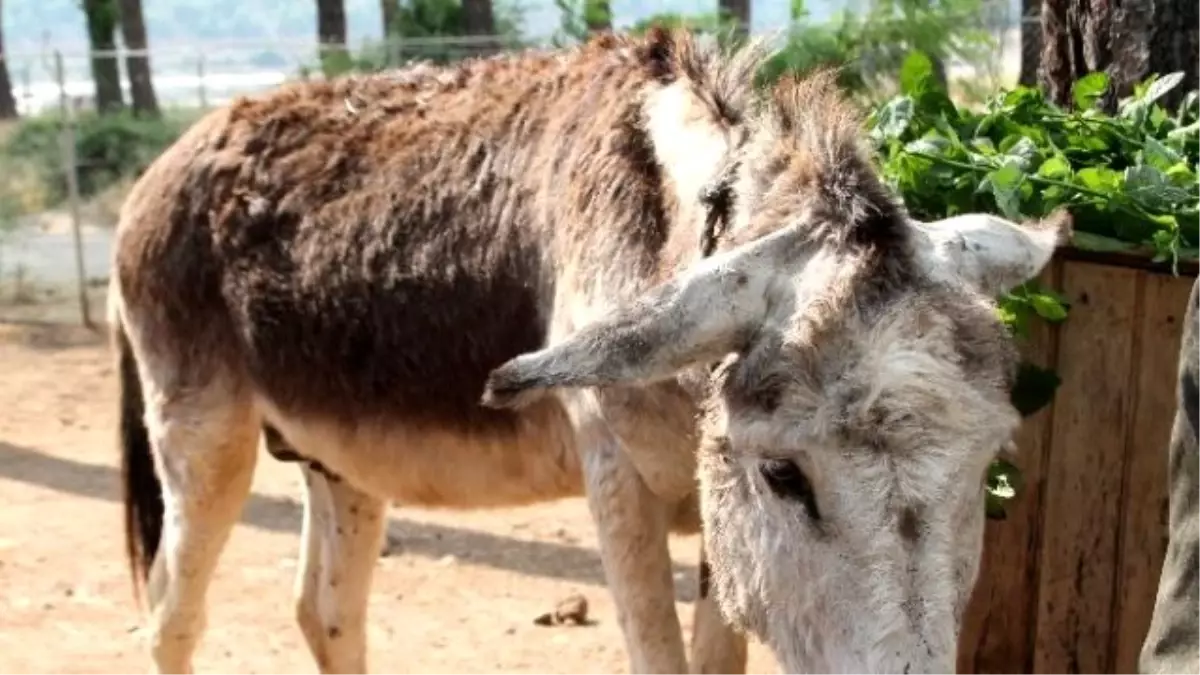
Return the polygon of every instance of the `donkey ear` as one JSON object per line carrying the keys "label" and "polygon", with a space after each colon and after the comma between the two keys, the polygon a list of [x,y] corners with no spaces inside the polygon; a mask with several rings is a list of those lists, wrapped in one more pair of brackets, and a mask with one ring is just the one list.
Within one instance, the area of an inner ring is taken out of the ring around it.
{"label": "donkey ear", "polygon": [[948,275],[965,280],[991,296],[999,295],[1037,276],[1049,262],[1057,247],[1069,241],[1072,231],[1072,218],[1066,210],[1058,210],[1043,220],[1020,224],[989,214],[967,214],[929,223],[913,222],[919,238],[921,259],[934,275]]}
{"label": "donkey ear", "polygon": [[490,373],[481,402],[488,407],[518,407],[529,404],[551,389],[626,384],[646,384],[666,379],[691,366],[712,362],[738,349],[766,317],[770,295],[776,292],[776,278],[793,272],[804,262],[803,239],[799,232],[791,228],[704,260],[681,276],[654,289],[633,302],[586,326],[557,344],[513,358]]}

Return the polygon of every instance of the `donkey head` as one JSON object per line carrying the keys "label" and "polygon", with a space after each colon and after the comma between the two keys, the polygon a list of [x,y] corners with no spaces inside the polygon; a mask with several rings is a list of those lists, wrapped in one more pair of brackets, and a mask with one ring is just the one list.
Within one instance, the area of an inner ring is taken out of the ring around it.
{"label": "donkey head", "polygon": [[705,540],[712,561],[714,593],[729,621],[767,642],[787,672],[952,672],[961,614],[975,580],[983,538],[985,469],[1016,429],[1020,418],[1008,400],[1017,360],[991,298],[1039,273],[1070,229],[1067,217],[1024,225],[977,213],[928,224],[912,221],[884,188],[859,144],[860,124],[827,75],[781,83],[745,122],[746,140],[735,152],[731,226],[712,256],[558,343],[513,359],[490,374],[483,402],[493,406],[521,406],[557,388],[645,385],[712,366],[699,466]]}

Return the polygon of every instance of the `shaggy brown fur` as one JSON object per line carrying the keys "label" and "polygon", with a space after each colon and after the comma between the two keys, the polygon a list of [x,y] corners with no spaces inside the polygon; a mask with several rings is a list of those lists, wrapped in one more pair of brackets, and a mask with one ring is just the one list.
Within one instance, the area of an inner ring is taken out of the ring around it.
{"label": "shaggy brown fur", "polygon": [[[147,345],[178,362],[176,389],[203,387],[218,372],[250,386],[284,414],[352,427],[381,421],[502,438],[519,439],[517,414],[477,405],[487,372],[505,360],[544,343],[556,294],[632,293],[696,255],[699,223],[672,223],[679,198],[662,176],[642,116],[647,88],[684,82],[713,124],[725,129],[741,121],[750,102],[748,85],[758,54],[751,49],[731,59],[697,47],[688,36],[655,31],[641,40],[605,35],[574,51],[511,54],[439,68],[421,64],[398,72],[324,82],[295,83],[209,114],[149,167],[127,199],[115,249],[115,281],[126,316],[136,315]],[[129,533],[148,542],[145,562],[154,555],[155,532]],[[155,523],[160,504],[149,514],[130,513],[129,521]],[[561,420],[561,412],[545,410],[542,418]]]}
{"label": "shaggy brown fur", "polygon": [[115,260],[123,297],[129,306],[156,310],[155,340],[188,354],[198,377],[215,363],[246,373],[286,413],[330,415],[344,421],[397,414],[411,420],[503,428],[510,414],[482,409],[475,404],[487,371],[517,353],[543,342],[556,268],[574,264],[596,284],[615,274],[653,275],[666,242],[673,196],[666,192],[640,119],[641,90],[650,82],[716,74],[706,98],[725,124],[735,122],[744,98],[724,72],[713,72],[688,40],[657,32],[642,42],[606,36],[567,56],[554,53],[502,56],[444,69],[423,66],[402,73],[289,85],[261,99],[243,100],[204,119],[145,173],[126,207]]}

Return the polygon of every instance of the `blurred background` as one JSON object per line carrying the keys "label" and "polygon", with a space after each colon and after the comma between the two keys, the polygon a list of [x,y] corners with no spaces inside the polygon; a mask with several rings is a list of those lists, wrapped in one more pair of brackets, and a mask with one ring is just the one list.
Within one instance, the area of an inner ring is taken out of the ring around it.
{"label": "blurred background", "polygon": [[[1069,101],[1072,82],[1090,71],[1108,70],[1119,95],[1150,73],[1188,70],[1183,92],[1194,88],[1195,51],[1196,0],[1132,0],[1116,10],[1089,0],[315,0],[0,0],[0,318],[35,313],[38,293],[58,294],[66,282],[82,282],[85,294],[99,292],[106,273],[110,229],[131,179],[205,110],[288,80],[376,70],[418,59],[445,61],[531,46],[572,44],[598,29],[641,31],[656,23],[680,25],[724,39],[768,33],[782,50],[770,65],[775,74],[831,63],[842,67],[844,85],[875,104],[895,94],[900,66],[913,50],[929,56],[937,79],[958,106],[977,106],[1002,87],[1039,84],[1058,102]],[[1168,34],[1190,28],[1182,47]],[[1043,35],[1053,35],[1051,49],[1043,50]],[[1055,58],[1041,69],[1044,52]]]}

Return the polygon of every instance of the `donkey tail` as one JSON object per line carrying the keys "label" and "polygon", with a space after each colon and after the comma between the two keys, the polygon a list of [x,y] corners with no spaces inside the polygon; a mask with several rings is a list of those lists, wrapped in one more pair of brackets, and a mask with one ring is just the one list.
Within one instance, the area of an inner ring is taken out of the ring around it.
{"label": "donkey tail", "polygon": [[143,396],[136,361],[123,326],[118,319],[114,324],[114,338],[117,350],[120,397],[119,439],[121,447],[121,469],[124,509],[126,550],[136,596],[141,585],[146,583],[160,543],[164,511],[162,485],[156,473],[148,431],[145,425]]}

